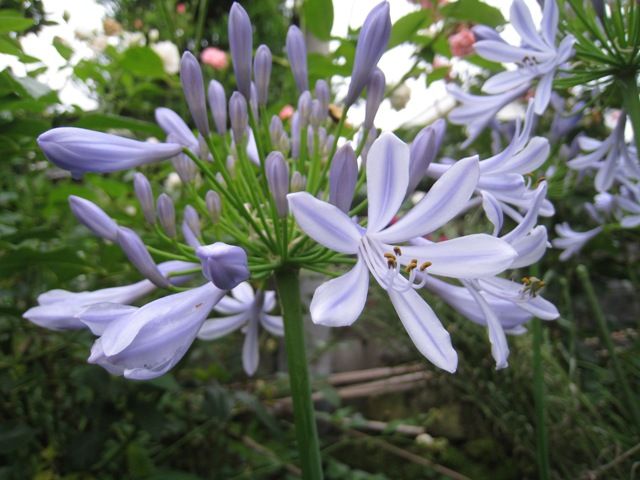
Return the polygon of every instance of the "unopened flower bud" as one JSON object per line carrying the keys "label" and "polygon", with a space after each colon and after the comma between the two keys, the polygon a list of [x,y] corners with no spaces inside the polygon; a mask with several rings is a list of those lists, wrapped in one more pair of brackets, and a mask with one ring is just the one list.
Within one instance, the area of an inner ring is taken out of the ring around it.
{"label": "unopened flower bud", "polygon": [[327,157],[331,151],[331,148],[332,150],[335,139],[335,135],[331,134],[326,137],[321,147],[321,156],[323,157]]}
{"label": "unopened flower bud", "polygon": [[185,221],[196,236],[199,237],[201,234],[201,228],[200,219],[198,214],[194,207],[187,205],[184,210],[184,219]]}
{"label": "unopened flower bud", "polygon": [[314,99],[311,104],[310,123],[316,129],[326,118],[326,111],[323,111],[322,103],[318,100]]}
{"label": "unopened flower bud", "polygon": [[157,199],[157,217],[164,231],[169,237],[174,238],[176,237],[175,207],[173,201],[170,196],[163,192]]}
{"label": "unopened flower bud", "polygon": [[235,142],[238,143],[242,143],[246,135],[246,131],[248,126],[248,121],[247,104],[245,99],[242,94],[238,92],[234,92],[229,101],[229,115]]}
{"label": "unopened flower bud", "polygon": [[316,99],[320,101],[325,115],[325,118],[328,113],[330,101],[330,90],[328,85],[326,81],[322,79],[316,80],[315,89],[315,93]]}
{"label": "unopened flower bud", "polygon": [[185,154],[180,154],[172,159],[172,164],[181,181],[184,183],[188,183],[194,180],[196,176],[198,169],[197,165]]}
{"label": "unopened flower bud", "polygon": [[170,136],[175,143],[178,143],[188,148],[193,151],[196,151],[198,147],[198,142],[192,131],[178,114],[169,108],[160,107],[155,110],[155,119],[159,126],[164,130],[166,134]]}
{"label": "unopened flower bud", "polygon": [[300,94],[308,89],[307,55],[304,36],[297,26],[293,25],[289,27],[286,40],[286,48],[289,61],[296,85]]}
{"label": "unopened flower bud", "polygon": [[250,273],[248,268],[246,252],[242,248],[230,245],[221,242],[217,242],[211,245],[201,246],[196,249],[196,254],[201,260],[203,271],[203,275],[217,287],[224,290],[229,290],[233,288],[250,277]]}
{"label": "unopened flower bud", "polygon": [[422,129],[415,137],[410,148],[410,167],[409,182],[407,194],[411,194],[425,175],[430,163],[434,160],[443,137],[445,121],[441,119]]}
{"label": "unopened flower bud", "polygon": [[232,60],[238,89],[247,101],[250,97],[252,60],[253,49],[252,44],[252,26],[248,14],[239,3],[234,2],[230,10],[228,25],[228,36]]}
{"label": "unopened flower bud", "polygon": [[203,78],[201,69],[197,59],[188,51],[183,54],[180,64],[180,77],[186,101],[195,124],[199,132],[205,137],[209,135],[209,127],[205,96]]}
{"label": "unopened flower bud", "polygon": [[[315,141],[314,130],[313,128],[310,124],[307,128],[307,148],[309,157],[312,157],[314,155]],[[318,146],[319,148],[319,144],[318,142]]]}
{"label": "unopened flower bud", "polygon": [[163,288],[169,287],[170,283],[164,275],[162,274],[153,260],[141,238],[133,230],[124,227],[120,227],[117,232],[117,241],[125,254],[129,260],[141,274],[152,282],[157,286]]}
{"label": "unopened flower bud", "polygon": [[389,3],[385,1],[375,7],[369,14],[365,20],[357,41],[354,63],[349,88],[344,103],[347,107],[353,104],[367,84],[372,72],[386,48],[389,38],[391,30],[391,23],[389,13]]}
{"label": "unopened flower bud", "polygon": [[227,108],[226,97],[223,85],[216,80],[211,80],[208,87],[208,96],[209,106],[213,117],[217,132],[221,135],[225,134],[227,130]]}
{"label": "unopened flower bud", "polygon": [[284,133],[280,136],[278,144],[277,143],[276,148],[284,154],[285,154],[289,153],[290,149],[290,141],[288,135]]}
{"label": "unopened flower bud", "polygon": [[363,126],[367,130],[373,128],[375,116],[384,97],[385,87],[385,77],[383,73],[379,68],[375,68],[367,85],[366,108],[365,118]]}
{"label": "unopened flower bud", "polygon": [[134,176],[134,190],[140,204],[144,217],[149,224],[155,224],[155,211],[154,198],[151,186],[148,180],[144,174],[138,172]]}
{"label": "unopened flower bud", "polygon": [[299,113],[295,112],[291,118],[291,156],[296,159],[300,157],[301,134],[302,128],[302,121]]}
{"label": "unopened flower bud", "polygon": [[291,175],[290,190],[292,193],[302,191],[306,188],[306,178],[298,171],[296,171]]}
{"label": "unopened flower bud", "polygon": [[265,106],[268,99],[268,91],[272,66],[272,55],[270,49],[265,45],[260,45],[256,52],[254,60],[254,76],[257,93],[257,101],[260,106]]}
{"label": "unopened flower bud", "polygon": [[221,198],[217,191],[209,190],[205,196],[205,200],[206,206],[210,216],[212,223],[216,224],[220,221],[221,213]]}
{"label": "unopened flower bud", "polygon": [[280,218],[288,215],[288,205],[286,196],[289,192],[289,167],[283,156],[280,152],[274,151],[267,156],[265,165],[267,181]]}
{"label": "unopened flower bud", "polygon": [[357,161],[354,151],[349,142],[336,151],[331,164],[329,175],[329,183],[330,189],[329,202],[337,207],[345,213],[349,211],[354,196],[358,173]]}
{"label": "unopened flower bud", "polygon": [[72,195],[68,199],[72,211],[75,217],[93,233],[97,236],[112,241],[116,241],[118,226],[116,222],[110,217],[99,207],[91,201]]}
{"label": "unopened flower bud", "polygon": [[303,126],[306,126],[308,123],[311,110],[312,99],[311,95],[309,91],[304,91],[299,97],[298,102],[297,111],[300,117]]}
{"label": "unopened flower bud", "polygon": [[282,121],[278,115],[273,115],[269,127],[270,138],[272,145],[278,144],[281,136],[284,132],[284,129]]}
{"label": "unopened flower bud", "polygon": [[257,122],[258,118],[258,108],[257,89],[255,83],[251,82],[251,95],[249,105],[250,105],[253,116],[256,120]]}

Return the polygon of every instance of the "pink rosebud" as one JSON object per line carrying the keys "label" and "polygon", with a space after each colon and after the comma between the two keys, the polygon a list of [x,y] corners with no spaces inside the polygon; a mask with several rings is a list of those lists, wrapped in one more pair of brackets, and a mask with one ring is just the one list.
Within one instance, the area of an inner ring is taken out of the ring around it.
{"label": "pink rosebud", "polygon": [[213,47],[207,47],[202,51],[201,55],[201,59],[202,63],[206,64],[217,70],[221,70],[227,68],[228,64],[228,59],[227,55],[223,50]]}
{"label": "pink rosebud", "polygon": [[463,28],[456,33],[450,36],[448,40],[452,55],[458,57],[463,57],[472,53],[473,51],[473,46],[475,42],[475,36],[471,30],[467,28]]}
{"label": "pink rosebud", "polygon": [[282,121],[286,120],[293,116],[294,110],[294,109],[291,105],[287,104],[281,109],[278,115]]}
{"label": "pink rosebud", "polygon": [[184,14],[186,11],[186,4],[184,3],[178,3],[176,6],[176,12],[179,14]]}

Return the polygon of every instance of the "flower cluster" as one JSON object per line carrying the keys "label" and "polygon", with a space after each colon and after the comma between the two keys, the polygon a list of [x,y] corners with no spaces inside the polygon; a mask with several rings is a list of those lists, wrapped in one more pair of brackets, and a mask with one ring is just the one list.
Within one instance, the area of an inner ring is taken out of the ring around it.
{"label": "flower cluster", "polygon": [[[197,337],[208,341],[242,328],[245,334],[242,358],[245,371],[252,376],[259,364],[259,326],[278,337],[286,333],[282,318],[271,313],[278,309],[274,292],[267,290],[267,280],[285,269],[320,271],[333,277],[316,290],[309,308],[312,322],[333,327],[352,325],[365,308],[370,276],[386,291],[404,327],[419,351],[437,366],[452,373],[458,366],[450,335],[420,292],[434,293],[471,321],[486,326],[497,368],[506,367],[509,351],[505,333],[518,334],[534,315],[547,320],[558,317],[557,309],[538,294],[544,282],[529,276],[521,284],[498,276],[507,270],[527,267],[540,259],[547,247],[547,231],[536,218],[554,213],[543,182],[533,186],[524,176],[544,163],[550,150],[547,139],[531,136],[532,113],[547,103],[549,78],[567,55],[568,41],[555,50],[555,20],[547,24],[541,36],[532,31],[525,17],[517,28],[528,35],[526,48],[511,47],[493,38],[478,51],[499,52],[514,59],[535,54],[534,65],[527,65],[526,81],[515,85],[519,92],[539,76],[538,93],[522,129],[518,126],[505,149],[488,158],[436,159],[445,135],[444,120],[423,128],[410,144],[375,128],[375,116],[385,92],[385,76],[376,66],[385,49],[391,32],[388,3],[382,2],[370,12],[359,34],[349,88],[336,119],[329,115],[332,96],[328,82],[320,79],[310,88],[304,35],[293,25],[286,38],[286,52],[298,92],[297,107],[288,120],[266,116],[273,54],[265,44],[254,50],[251,21],[243,8],[234,2],[229,15],[229,43],[237,91],[227,92],[215,79],[206,85],[197,57],[185,51],[180,63],[180,78],[194,128],[169,108],[157,108],[156,120],[167,136],[165,143],[142,142],[105,133],[66,127],[53,129],[37,139],[44,153],[55,164],[78,178],[89,172],[109,173],[170,159],[189,200],[178,223],[176,201],[166,192],[156,197],[145,175],[136,173],[133,185],[153,241],[148,244],[132,229],[118,225],[107,213],[88,200],[70,197],[71,209],[80,222],[101,238],[118,244],[145,280],[129,286],[82,293],[52,291],[39,296],[39,305],[24,314],[29,320],[50,329],[87,328],[97,336],[89,361],[131,379],[151,379],[173,368]],[[430,235],[454,221],[461,226],[464,213],[481,206],[493,227],[491,233],[474,233],[436,242]],[[351,140],[345,130],[346,113],[366,89],[366,118]],[[159,287],[169,294],[139,308],[129,305]],[[500,77],[489,91],[502,96],[512,78]],[[336,264],[351,267],[345,274],[336,273]],[[513,14],[522,16],[522,5],[516,0]],[[173,260],[156,264],[155,257]]]}

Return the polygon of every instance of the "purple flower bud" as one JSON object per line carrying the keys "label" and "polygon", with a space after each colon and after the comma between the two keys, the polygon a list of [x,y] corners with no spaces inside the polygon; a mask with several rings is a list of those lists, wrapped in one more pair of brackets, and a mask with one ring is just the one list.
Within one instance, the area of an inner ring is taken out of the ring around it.
{"label": "purple flower bud", "polygon": [[146,220],[149,224],[155,224],[155,211],[154,198],[150,183],[144,174],[138,172],[134,176],[134,189],[137,197],[142,209],[142,211]]}
{"label": "purple flower bud", "polygon": [[198,130],[204,137],[208,136],[210,132],[207,113],[203,78],[201,68],[196,58],[190,52],[186,51],[183,55],[180,64],[180,77],[186,101],[195,124]]}
{"label": "purple flower bud", "polygon": [[190,228],[197,237],[200,237],[201,233],[201,228],[200,219],[198,214],[194,207],[187,205],[184,210],[184,219]]}
{"label": "purple flower bud", "polygon": [[273,146],[276,148],[280,151],[285,154],[288,154],[290,150],[290,141],[288,136],[285,132],[279,137],[279,142],[275,145]]}
{"label": "purple flower bud", "polygon": [[233,288],[250,277],[250,273],[248,268],[246,252],[242,248],[230,245],[221,242],[217,242],[211,245],[201,246],[196,249],[196,255],[200,258],[203,269],[203,275],[217,287],[223,290],[229,290]]}
{"label": "purple flower bud", "polygon": [[215,191],[209,190],[205,197],[205,203],[211,219],[214,224],[218,223],[220,219],[221,215],[221,199],[219,194]]}
{"label": "purple flower bud", "polygon": [[294,171],[291,177],[290,187],[291,193],[302,191],[306,188],[306,178],[298,171]]}
{"label": "purple flower bud", "polygon": [[201,244],[195,232],[191,228],[189,224],[186,219],[183,222],[181,227],[183,236],[187,244],[196,250]]}
{"label": "purple flower bud", "polygon": [[166,193],[162,193],[157,200],[157,215],[160,223],[165,233],[170,237],[175,238],[176,234],[175,209],[173,201]]}
{"label": "purple flower bud", "polygon": [[229,103],[229,114],[231,126],[233,132],[234,140],[237,142],[242,142],[246,135],[246,131],[248,127],[248,121],[247,104],[245,99],[242,94],[236,91],[231,96]]}
{"label": "purple flower bud", "polygon": [[345,106],[350,107],[359,96],[366,85],[374,68],[385,50],[388,42],[391,30],[391,24],[389,14],[389,4],[385,1],[375,7],[369,14],[365,20],[357,41],[354,63],[348,92],[344,102]]}
{"label": "purple flower bud", "polygon": [[367,130],[372,128],[374,124],[374,120],[379,107],[384,97],[385,89],[385,77],[383,73],[379,68],[375,68],[371,75],[371,77],[367,86],[366,109],[365,118],[363,126]]}
{"label": "purple flower bud", "polygon": [[183,154],[180,154],[172,159],[172,164],[181,181],[184,183],[188,183],[194,180],[196,176],[198,169],[197,165],[187,156]]}
{"label": "purple flower bud", "polygon": [[328,157],[329,153],[330,153],[332,148],[333,148],[333,144],[335,140],[335,135],[331,134],[326,137],[321,147],[321,156],[324,157]]}
{"label": "purple flower bud", "polygon": [[303,34],[297,26],[293,25],[289,27],[286,39],[286,48],[289,61],[296,85],[300,94],[308,89],[307,56],[305,41]]}
{"label": "purple flower bud", "polygon": [[198,142],[192,131],[178,114],[169,108],[160,107],[155,110],[155,119],[159,126],[164,130],[167,135],[170,135],[173,142],[178,143],[188,148],[194,152],[198,150]]}
{"label": "purple flower bud", "polygon": [[136,268],[139,272],[157,286],[162,288],[171,286],[167,279],[160,271],[149,253],[140,237],[131,229],[124,227],[120,227],[117,232],[117,239],[120,246],[129,260]]}
{"label": "purple flower bud", "polygon": [[278,144],[280,140],[280,138],[284,133],[284,129],[282,121],[278,115],[274,115],[271,120],[269,127],[269,130],[271,142],[274,146]]}
{"label": "purple flower bud", "polygon": [[440,119],[430,125],[424,128],[415,136],[410,148],[410,165],[409,184],[407,190],[408,195],[412,193],[424,176],[430,164],[435,158],[444,135],[444,130],[446,123],[444,120]]}
{"label": "purple flower bud", "polygon": [[114,220],[105,213],[102,209],[92,202],[83,198],[72,195],[68,198],[71,210],[77,219],[97,236],[112,241],[116,241],[118,226]]}
{"label": "purple flower bud", "polygon": [[199,147],[198,156],[201,160],[206,161],[212,161],[212,157],[209,151],[209,148],[205,139],[202,135],[198,134],[198,141]]}
{"label": "purple flower bud", "polygon": [[253,116],[256,120],[257,122],[258,118],[258,104],[257,89],[255,83],[251,82],[251,93],[250,102],[249,102]]}
{"label": "purple flower bud", "polygon": [[228,25],[228,35],[231,54],[238,89],[246,99],[250,99],[252,59],[252,26],[248,14],[239,3],[234,2],[230,10]]}
{"label": "purple flower bud", "polygon": [[227,130],[227,108],[226,97],[223,85],[219,82],[215,80],[211,80],[208,87],[208,94],[209,106],[213,117],[217,132],[221,135],[225,134]]}
{"label": "purple flower bud", "polygon": [[366,160],[370,149],[373,144],[377,138],[378,132],[374,129],[368,131],[368,134],[363,148],[361,153],[362,163],[361,168],[364,168],[366,165]]}
{"label": "purple flower bud", "polygon": [[254,60],[254,75],[257,92],[257,98],[259,106],[265,106],[267,102],[269,85],[272,66],[272,55],[270,49],[265,45],[260,45],[256,52]]}
{"label": "purple flower bud", "polygon": [[358,173],[358,168],[355,153],[349,142],[336,151],[331,164],[329,175],[329,181],[330,191],[329,202],[337,207],[345,213],[349,211],[354,196]]}
{"label": "purple flower bud", "polygon": [[298,106],[297,111],[299,114],[303,126],[306,126],[308,123],[311,110],[312,99],[311,95],[309,91],[304,91],[299,97],[298,102]]}
{"label": "purple flower bud", "polygon": [[182,149],[182,145],[174,143],[161,143],[143,142],[105,133],[71,127],[62,127],[50,130],[39,136],[37,141],[47,158],[59,167],[70,171],[74,177],[78,177],[87,172],[107,173],[132,168],[145,164],[169,158],[178,154]]}
{"label": "purple flower bud", "polygon": [[320,79],[316,81],[315,88],[315,92],[316,98],[321,102],[322,108],[326,116],[328,112],[330,101],[330,90],[328,85],[325,80]]}
{"label": "purple flower bud", "polygon": [[291,118],[291,154],[293,158],[298,159],[300,156],[300,145],[301,139],[302,121],[299,113],[295,112]]}
{"label": "purple flower bud", "polygon": [[286,196],[289,192],[289,167],[283,156],[280,152],[274,151],[267,156],[265,165],[267,181],[279,216],[284,218],[288,213],[288,205]]}
{"label": "purple flower bud", "polygon": [[316,129],[326,118],[326,113],[323,109],[322,103],[316,99],[312,101],[311,107],[310,120],[310,124]]}
{"label": "purple flower bud", "polygon": [[[309,157],[312,157],[314,154],[315,139],[314,134],[314,130],[313,128],[310,124],[307,128],[307,148]],[[318,145],[319,146],[320,142]]]}

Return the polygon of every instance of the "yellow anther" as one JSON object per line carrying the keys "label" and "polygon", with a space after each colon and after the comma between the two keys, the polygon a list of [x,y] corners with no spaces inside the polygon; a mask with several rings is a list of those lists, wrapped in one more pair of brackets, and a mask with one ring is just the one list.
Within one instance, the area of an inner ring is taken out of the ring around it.
{"label": "yellow anther", "polygon": [[523,277],[521,280],[521,281],[524,285],[528,285],[532,282],[531,281],[529,277]]}
{"label": "yellow anther", "polygon": [[402,252],[400,248],[396,246],[395,248],[394,246],[394,252],[397,256],[401,256],[402,254]]}
{"label": "yellow anther", "polygon": [[384,253],[384,256],[386,259],[396,261],[397,259],[395,255],[391,253]]}
{"label": "yellow anther", "polygon": [[426,261],[420,265],[419,270],[422,272],[432,265],[432,262],[428,261]]}
{"label": "yellow anther", "polygon": [[409,263],[405,268],[405,272],[408,273],[410,273],[413,269],[417,268],[417,259],[412,259]]}
{"label": "yellow anther", "polygon": [[396,260],[394,259],[388,259],[387,264],[389,269],[392,269],[396,268],[397,264]]}

